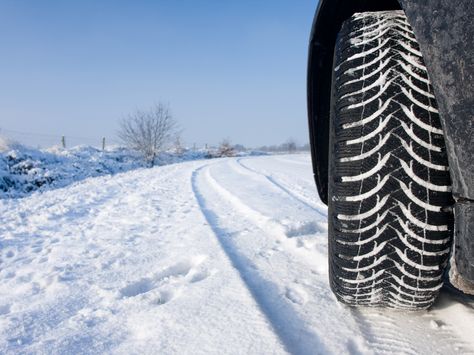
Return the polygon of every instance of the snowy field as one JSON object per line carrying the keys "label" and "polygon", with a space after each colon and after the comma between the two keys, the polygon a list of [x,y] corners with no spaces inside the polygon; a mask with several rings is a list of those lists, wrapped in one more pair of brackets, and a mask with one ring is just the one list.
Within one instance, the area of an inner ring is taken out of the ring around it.
{"label": "snowy field", "polygon": [[289,155],[201,160],[86,179],[71,185],[22,198],[0,200],[0,354],[70,354],[93,353],[144,354],[392,354],[449,354],[474,353],[474,301],[445,286],[438,303],[429,312],[401,313],[375,309],[352,309],[337,303],[328,286],[326,208],[317,198],[312,176],[309,155]]}

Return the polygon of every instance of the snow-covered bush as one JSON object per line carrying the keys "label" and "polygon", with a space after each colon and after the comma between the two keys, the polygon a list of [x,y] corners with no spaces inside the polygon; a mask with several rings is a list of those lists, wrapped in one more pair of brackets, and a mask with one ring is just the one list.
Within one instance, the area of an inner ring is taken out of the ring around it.
{"label": "snow-covered bush", "polygon": [[228,139],[224,139],[220,144],[217,151],[217,156],[220,157],[233,157],[236,155],[236,151]]}
{"label": "snow-covered bush", "polygon": [[[144,161],[140,153],[130,149],[121,147],[112,147],[103,151],[89,146],[79,146],[66,149],[58,147],[54,147],[47,149],[33,149],[0,137],[0,199],[23,197],[35,191],[43,191],[53,188],[63,187],[75,182],[91,177],[114,174],[148,166],[148,162]],[[208,149],[194,150],[180,148],[179,152],[174,149],[159,153],[155,158],[155,165],[164,165],[193,160],[214,158],[228,155],[224,151],[220,153],[215,152],[211,155]],[[239,155],[251,155],[259,153],[250,151],[245,153],[239,153]]]}
{"label": "snow-covered bush", "polygon": [[53,148],[42,150],[28,148],[19,144],[10,144],[3,141],[0,153],[0,198],[19,197],[25,196],[33,191],[66,186],[71,183],[91,177],[121,172],[142,167],[144,164],[135,152],[122,148],[115,148],[105,151],[101,151],[91,147],[82,146],[69,149]]}

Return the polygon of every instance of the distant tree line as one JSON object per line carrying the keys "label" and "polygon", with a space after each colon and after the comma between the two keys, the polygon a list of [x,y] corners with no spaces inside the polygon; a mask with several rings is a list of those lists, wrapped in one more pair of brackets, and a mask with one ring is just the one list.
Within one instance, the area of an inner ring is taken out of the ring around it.
{"label": "distant tree line", "polygon": [[207,149],[213,157],[230,156],[234,156],[241,152],[245,152],[250,150],[266,152],[267,153],[288,153],[309,152],[310,148],[309,142],[303,145],[299,145],[294,139],[289,139],[282,143],[278,145],[273,145],[263,146],[256,148],[247,148],[241,144],[231,144],[229,139],[224,139],[219,145],[218,147],[212,147]]}
{"label": "distant tree line", "polygon": [[285,141],[285,142],[278,145],[267,145],[259,147],[257,150],[270,153],[287,153],[306,152],[310,151],[310,147],[309,143],[303,144],[304,145],[300,145],[293,139],[291,138]]}

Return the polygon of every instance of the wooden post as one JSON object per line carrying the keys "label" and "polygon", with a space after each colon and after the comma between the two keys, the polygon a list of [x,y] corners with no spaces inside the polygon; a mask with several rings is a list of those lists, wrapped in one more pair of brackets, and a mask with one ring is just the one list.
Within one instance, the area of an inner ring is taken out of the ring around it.
{"label": "wooden post", "polygon": [[61,142],[62,144],[62,146],[65,150],[66,146],[66,143],[65,136],[62,136]]}
{"label": "wooden post", "polygon": [[102,140],[102,151],[106,150],[105,149],[105,137],[103,137]]}

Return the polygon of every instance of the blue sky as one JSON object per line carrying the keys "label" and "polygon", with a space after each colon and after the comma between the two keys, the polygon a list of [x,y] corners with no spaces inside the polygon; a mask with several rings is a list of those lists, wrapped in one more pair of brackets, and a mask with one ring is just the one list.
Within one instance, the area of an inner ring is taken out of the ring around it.
{"label": "blue sky", "polygon": [[[308,142],[305,87],[308,38],[317,0],[235,0],[75,1],[42,1],[0,0],[0,130],[30,141],[32,145],[45,144],[57,136],[83,137],[84,144],[103,136],[113,139],[120,119],[137,108],[147,108],[160,101],[168,104],[183,130],[183,138],[189,144],[216,144],[224,138],[249,146],[280,143],[292,136],[300,143]],[[31,133],[22,135],[11,131]]]}

